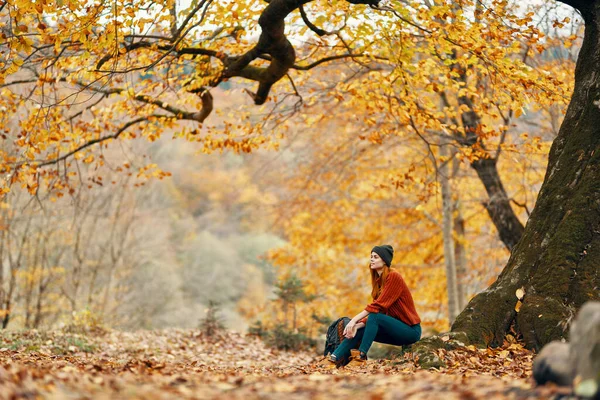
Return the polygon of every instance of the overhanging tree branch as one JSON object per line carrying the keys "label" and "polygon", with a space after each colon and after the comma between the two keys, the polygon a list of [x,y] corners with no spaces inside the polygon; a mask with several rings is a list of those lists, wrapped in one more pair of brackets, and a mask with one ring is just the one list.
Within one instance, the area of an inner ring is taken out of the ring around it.
{"label": "overhanging tree branch", "polygon": [[[256,46],[235,60],[232,64],[228,65],[219,81],[234,76],[246,76],[245,68],[254,68],[252,75],[259,81],[259,86],[254,97],[255,104],[260,105],[266,101],[272,85],[286,75],[288,71],[294,64],[296,55],[294,48],[285,35],[284,30],[285,26],[284,19],[294,10],[311,1],[312,0],[271,0],[261,15],[259,21],[262,31]],[[272,58],[270,65],[266,69],[258,70],[248,64],[263,54],[269,54]],[[365,4],[377,7],[379,0],[346,0],[354,4]]]}
{"label": "overhanging tree branch", "polygon": [[65,154],[64,155],[53,160],[46,161],[36,165],[39,168],[56,164],[91,146],[104,142],[108,140],[117,138],[130,127],[139,123],[150,120],[150,118],[174,118],[169,116],[159,115],[155,114],[150,116],[142,117],[129,121],[119,128],[114,134],[101,137],[97,139],[91,140]]}
{"label": "overhanging tree branch", "polygon": [[[138,101],[158,107],[173,114],[173,117],[180,120],[192,120],[201,123],[209,116],[213,108],[213,98],[209,91],[205,88],[200,88],[189,92],[196,94],[201,98],[202,106],[200,111],[194,112],[190,112],[173,106],[161,100],[143,94],[135,95],[132,98]],[[80,86],[84,86],[91,90],[106,95],[126,93],[126,89],[118,88],[114,88],[105,90],[79,83]]]}
{"label": "overhanging tree branch", "polygon": [[[142,122],[154,119],[167,119],[192,120],[201,123],[209,116],[213,108],[213,98],[209,91],[204,88],[201,88],[190,92],[197,94],[201,98],[202,104],[201,110],[196,112],[190,112],[176,108],[163,101],[156,99],[146,95],[137,95],[133,97],[136,100],[147,104],[154,105],[173,114],[173,115],[152,114],[148,116],[140,117],[130,121],[121,126],[114,134],[91,140],[61,156],[55,159],[46,161],[36,165],[37,168],[53,165],[65,160],[77,153],[87,148],[111,139],[116,139],[124,132],[131,127]],[[89,86],[88,89],[96,92],[101,93],[105,96],[112,94],[119,94],[125,91],[124,89],[115,89],[103,90]],[[25,164],[22,163],[15,166],[18,168]],[[81,87],[86,85],[79,83]]]}
{"label": "overhanging tree branch", "polygon": [[[273,84],[285,76],[290,69],[308,70],[326,62],[348,57],[357,58],[367,56],[363,54],[358,55],[348,54],[327,57],[304,66],[294,64],[296,56],[294,48],[285,35],[284,30],[285,26],[284,19],[298,7],[306,24],[319,35],[330,34],[336,32],[327,32],[318,28],[308,20],[302,6],[313,0],[271,0],[260,16],[259,21],[262,31],[257,44],[249,51],[239,57],[232,57],[217,51],[193,47],[177,48],[178,44],[190,29],[185,29],[192,16],[204,6],[208,6],[212,2],[204,0],[197,5],[171,38],[153,36],[146,39],[156,39],[157,41],[142,40],[137,42],[127,44],[121,48],[128,52],[145,48],[163,52],[162,56],[148,66],[135,69],[149,68],[156,64],[170,53],[206,56],[218,58],[223,64],[225,68],[222,74],[211,82],[211,86],[215,86],[224,80],[233,77],[240,77],[259,82],[258,92],[252,94],[255,104],[263,104],[266,100]],[[375,8],[379,5],[379,0],[346,0],[353,4],[365,4]],[[257,58],[267,59],[270,63],[268,67],[262,68],[249,65]],[[117,53],[104,55],[95,66],[97,70],[118,54]],[[160,40],[167,40],[170,44],[160,44]],[[135,37],[130,35],[129,38],[143,37],[143,34]]]}
{"label": "overhanging tree branch", "polygon": [[[253,96],[256,104],[262,104],[267,100],[271,86],[288,74],[289,69],[308,70],[327,62],[348,58],[355,59],[369,55],[346,53],[323,58],[307,65],[295,65],[295,49],[284,34],[285,19],[292,11],[313,0],[271,0],[260,16],[259,21],[262,31],[256,46],[246,53],[238,57],[231,57],[223,53],[212,50],[194,47],[179,47],[181,42],[196,23],[192,24],[193,16],[205,9],[200,21],[203,21],[206,10],[213,0],[199,0],[180,26],[175,25],[171,26],[171,37],[152,35],[129,35],[119,46],[119,52],[104,55],[96,63],[96,69],[100,70],[108,62],[121,54],[143,49],[160,53],[150,65],[155,65],[169,55],[179,56],[186,55],[215,57],[221,61],[225,69],[221,77],[217,77],[210,85],[215,86],[224,78],[238,76],[259,82],[259,88]],[[78,152],[96,144],[119,137],[121,133],[133,126],[153,117],[164,119],[190,120],[201,123],[206,119],[213,109],[213,99],[211,93],[204,87],[187,91],[200,97],[202,105],[200,111],[188,111],[169,104],[151,94],[135,94],[131,96],[133,100],[157,107],[167,112],[167,115],[153,115],[136,118],[124,123],[114,134],[91,140],[61,156],[53,160],[42,160],[36,167],[42,167],[64,161]],[[122,94],[126,89],[114,88],[103,89],[91,84],[75,83],[83,89],[102,94],[101,98],[96,104],[111,94]],[[80,42],[63,42],[58,54],[54,56],[55,60],[63,56],[69,47],[73,47],[75,52],[81,51],[75,45]],[[270,58],[268,67],[261,68],[249,64],[258,57]],[[347,0],[353,4],[365,4],[375,8],[380,0]],[[35,82],[31,79],[10,82],[9,86]],[[71,122],[90,107],[82,109],[69,118]],[[49,44],[35,49],[41,51],[53,48]],[[59,78],[50,83],[67,80]],[[115,73],[123,72],[113,70],[106,72]],[[149,66],[132,69],[133,70],[147,68]],[[301,10],[305,20],[307,15]]]}
{"label": "overhanging tree branch", "polygon": [[[218,58],[222,60],[224,56],[217,52],[217,51],[200,48],[193,48],[187,47],[179,49],[175,49],[172,45],[159,45],[155,42],[143,41],[132,43],[125,46],[124,47],[125,52],[128,52],[143,48],[152,49],[154,48],[158,51],[162,51],[167,53],[173,52],[179,55],[187,54],[194,55],[203,55]],[[107,62],[114,57],[114,54],[107,54],[98,61],[96,68],[98,70]]]}

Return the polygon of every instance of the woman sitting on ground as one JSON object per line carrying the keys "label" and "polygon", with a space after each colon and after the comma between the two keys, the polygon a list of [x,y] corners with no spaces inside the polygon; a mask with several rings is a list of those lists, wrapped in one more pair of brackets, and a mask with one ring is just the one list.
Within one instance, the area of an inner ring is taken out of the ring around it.
{"label": "woman sitting on ground", "polygon": [[[374,341],[397,346],[411,344],[417,342],[421,336],[420,318],[416,312],[412,296],[403,278],[397,270],[390,268],[393,257],[393,248],[389,245],[376,246],[372,249],[369,266],[371,274],[373,302],[353,318],[346,326],[343,334],[345,338],[334,352],[325,361],[326,366],[339,366],[350,357],[349,367],[362,366],[366,361],[368,351]],[[359,350],[353,350],[360,344]]]}

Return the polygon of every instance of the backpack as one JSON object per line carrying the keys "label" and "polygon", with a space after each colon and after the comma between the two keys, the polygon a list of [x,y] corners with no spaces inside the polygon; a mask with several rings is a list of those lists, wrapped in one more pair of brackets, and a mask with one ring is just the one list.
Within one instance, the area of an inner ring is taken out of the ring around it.
{"label": "backpack", "polygon": [[326,356],[331,353],[333,353],[343,340],[344,339],[343,334],[345,327],[351,319],[347,317],[342,317],[333,322],[328,328],[326,338],[324,353],[323,355]]}

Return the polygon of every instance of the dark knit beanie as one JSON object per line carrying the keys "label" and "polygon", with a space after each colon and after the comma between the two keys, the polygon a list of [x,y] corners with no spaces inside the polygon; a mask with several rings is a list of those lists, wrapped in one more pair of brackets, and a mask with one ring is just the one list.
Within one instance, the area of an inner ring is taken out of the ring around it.
{"label": "dark knit beanie", "polygon": [[380,256],[387,266],[391,266],[391,264],[393,257],[394,251],[391,245],[382,245],[380,246],[375,246],[372,250],[372,252],[374,252]]}

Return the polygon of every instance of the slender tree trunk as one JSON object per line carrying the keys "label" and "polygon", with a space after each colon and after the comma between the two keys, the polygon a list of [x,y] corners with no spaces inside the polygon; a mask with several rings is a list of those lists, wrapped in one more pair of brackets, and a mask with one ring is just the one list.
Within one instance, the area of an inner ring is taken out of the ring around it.
{"label": "slender tree trunk", "polygon": [[[40,234],[41,238],[43,234],[43,239],[39,244],[42,248],[41,253],[42,253],[39,261],[40,269],[40,273],[37,290],[37,296],[33,326],[36,330],[41,324],[43,317],[44,296],[46,296],[46,291],[48,283],[51,278],[51,273],[48,267],[49,263],[48,244],[53,233],[52,229],[45,230],[43,227],[44,232]],[[52,226],[48,221],[44,221],[44,227]],[[48,275],[46,279],[44,279],[44,275]]]}
{"label": "slender tree trunk", "polygon": [[[550,341],[568,336],[568,322],[584,301],[600,299],[600,198],[600,0],[588,1],[563,1],[578,8],[585,21],[585,36],[576,67],[574,92],[563,123],[550,151],[547,172],[536,203],[521,239],[513,250],[507,265],[495,283],[474,298],[456,320],[451,330],[466,332],[472,342],[500,345],[512,324],[530,348],[538,349]],[[516,292],[521,287],[526,292],[519,313],[515,309],[517,299]]]}
{"label": "slender tree trunk", "polygon": [[[442,195],[443,223],[442,221],[443,239],[444,257],[446,269],[446,277],[448,304],[448,318],[450,325],[454,320],[460,311],[458,308],[458,296],[453,234],[453,204],[449,179],[449,171],[448,162],[444,162],[443,166],[440,169],[440,176]],[[440,154],[448,159],[449,154],[447,145],[440,146]]]}
{"label": "slender tree trunk", "polygon": [[33,323],[33,328],[37,329],[42,322],[43,312],[43,297],[45,294],[45,286],[41,280],[38,286],[38,295],[36,303],[34,318]]}
{"label": "slender tree trunk", "polygon": [[116,263],[113,262],[113,264],[109,270],[108,275],[107,281],[105,285],[104,292],[103,300],[102,301],[100,311],[100,316],[104,319],[108,303],[110,291],[112,285],[113,275]]}
{"label": "slender tree trunk", "polygon": [[487,192],[489,200],[483,203],[498,232],[500,238],[510,252],[517,243],[523,234],[524,228],[511,206],[508,196],[500,178],[497,168],[497,159],[480,159],[471,163],[472,168],[476,171]]}
{"label": "slender tree trunk", "polygon": [[[13,310],[12,309],[13,304],[19,301],[18,295],[14,293],[18,293],[17,282],[17,273],[23,264],[23,259],[25,256],[27,245],[33,218],[29,216],[23,232],[19,233],[20,237],[17,241],[13,242],[12,237],[14,236],[18,236],[16,231],[13,227],[13,223],[12,219],[8,226],[13,231],[8,231],[5,238],[6,240],[6,258],[8,265],[8,273],[10,276],[8,292],[5,298],[4,309],[7,311],[2,320],[2,328],[6,329],[11,319]],[[12,299],[16,296],[16,300]]]}
{"label": "slender tree trunk", "polygon": [[3,307],[5,311],[4,315],[2,319],[2,329],[6,329],[10,321],[11,317],[12,309],[11,311],[12,303],[12,297],[13,289],[15,285],[15,280],[16,282],[14,271],[11,271],[11,276],[10,283],[9,292],[4,302]]}
{"label": "slender tree trunk", "polygon": [[[470,165],[476,172],[488,195],[488,199],[483,204],[497,230],[501,240],[510,252],[522,236],[524,228],[513,209],[503,184],[497,168],[497,158],[475,159]],[[478,144],[484,146],[478,142],[478,132],[481,128],[482,123],[480,115],[476,111],[472,101],[468,96],[458,96],[458,104],[467,108],[459,115],[464,131],[455,133],[454,138],[459,145],[466,147],[473,147]],[[458,74],[461,81],[467,84],[467,69],[459,63],[453,63],[452,69]],[[452,107],[445,92],[441,92],[441,100],[445,106]],[[455,52],[449,55],[451,60],[457,60],[457,54]],[[478,2],[476,14],[482,11]],[[459,121],[455,119],[451,122],[458,125]]]}
{"label": "slender tree trunk", "polygon": [[99,260],[95,263],[93,268],[88,286],[88,294],[87,298],[86,307],[91,311],[94,307],[94,295],[96,292],[96,285],[99,273],[103,264],[103,260],[107,250],[106,248],[103,248],[101,252],[101,256]]}
{"label": "slender tree trunk", "polygon": [[[465,283],[467,267],[466,251],[464,243],[465,243],[465,222],[462,215],[462,210],[460,198],[460,193],[458,193],[458,197],[453,205],[453,211],[454,219],[453,223],[454,229],[454,240],[455,244],[454,248],[456,271],[458,306],[458,311],[463,310],[466,305],[466,294]],[[457,158],[453,158],[453,171],[452,176],[456,177],[460,169],[461,163]]]}
{"label": "slender tree trunk", "polygon": [[458,311],[463,310],[466,305],[466,299],[465,280],[467,267],[466,252],[464,244],[465,226],[465,222],[462,216],[459,200],[455,204],[454,231],[454,250],[456,270],[457,289],[458,307]]}
{"label": "slender tree trunk", "polygon": [[10,272],[10,277],[9,288],[8,293],[5,299],[4,306],[5,313],[2,319],[2,329],[6,329],[11,319],[12,313],[12,298],[14,291],[16,287],[16,270],[11,265]]}
{"label": "slender tree trunk", "polygon": [[5,239],[7,231],[10,228],[6,224],[5,228],[0,231],[0,317],[4,317],[8,311],[3,307],[6,303],[7,298],[5,286],[5,278],[4,274],[5,262],[5,249],[6,243]]}
{"label": "slender tree trunk", "polygon": [[36,288],[36,279],[38,272],[40,260],[40,249],[42,238],[41,228],[38,227],[38,231],[36,233],[36,241],[33,245],[33,255],[28,260],[27,277],[25,288],[26,286],[25,305],[25,327],[29,329],[33,327],[34,307],[34,292]]}
{"label": "slender tree trunk", "polygon": [[296,333],[297,331],[297,310],[296,303],[294,303],[293,306],[293,332]]}
{"label": "slender tree trunk", "polygon": [[[42,319],[43,307],[43,299],[46,294],[45,292],[46,286],[44,280],[44,276],[45,264],[46,262],[43,257],[41,261],[41,271],[38,283],[37,292],[37,297],[36,301],[34,318],[33,323],[33,328],[37,329],[41,323]],[[45,250],[44,252],[44,258],[45,256]]]}

